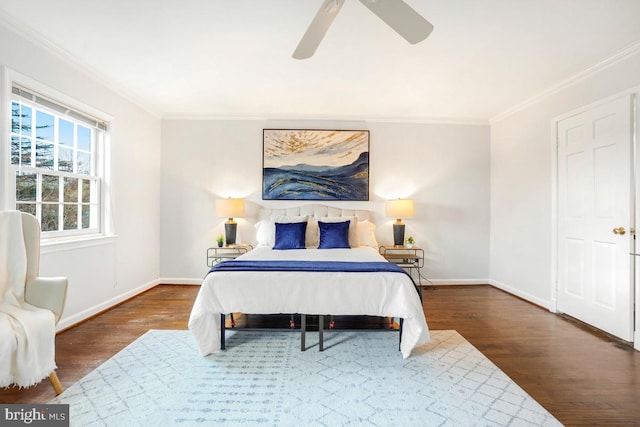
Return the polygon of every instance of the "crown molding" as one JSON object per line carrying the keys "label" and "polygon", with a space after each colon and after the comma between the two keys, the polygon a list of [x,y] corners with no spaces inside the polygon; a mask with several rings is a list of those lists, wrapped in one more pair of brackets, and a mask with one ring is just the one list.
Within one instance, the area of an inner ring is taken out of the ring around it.
{"label": "crown molding", "polygon": [[603,71],[631,57],[640,53],[640,41],[637,41],[618,52],[572,76],[521,103],[516,105],[497,115],[490,118],[489,123],[492,125],[516,113],[526,109],[584,80],[594,76]]}
{"label": "crown molding", "polygon": [[162,120],[194,120],[211,121],[215,120],[224,121],[327,121],[383,123],[431,124],[439,124],[475,126],[489,126],[489,121],[480,119],[452,118],[406,117],[378,116],[356,115],[344,115],[340,116],[317,114],[270,114],[248,115],[230,115],[209,113],[169,113],[162,116]]}
{"label": "crown molding", "polygon": [[160,118],[161,113],[147,105],[134,95],[124,89],[116,83],[111,80],[97,70],[80,61],[77,57],[48,39],[38,32],[30,28],[19,19],[0,8],[0,25],[44,50],[74,69],[86,75],[91,79],[113,92],[120,97],[142,109],[155,117]]}

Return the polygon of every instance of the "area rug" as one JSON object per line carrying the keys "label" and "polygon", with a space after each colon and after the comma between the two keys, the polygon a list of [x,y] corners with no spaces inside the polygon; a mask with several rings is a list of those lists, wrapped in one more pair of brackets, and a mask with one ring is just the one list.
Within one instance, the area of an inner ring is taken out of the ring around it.
{"label": "area rug", "polygon": [[455,331],[431,331],[432,342],[415,350],[410,358],[404,360],[398,350],[398,334],[386,331],[348,331],[336,330],[325,333],[325,351],[318,352],[317,333],[307,333],[308,350],[300,352],[300,334],[287,331],[229,331],[226,351],[204,357],[200,356],[190,331],[151,330],[69,388],[51,402],[70,404],[71,426],[169,426],[173,425],[310,426],[553,426],[561,424],[505,374]]}

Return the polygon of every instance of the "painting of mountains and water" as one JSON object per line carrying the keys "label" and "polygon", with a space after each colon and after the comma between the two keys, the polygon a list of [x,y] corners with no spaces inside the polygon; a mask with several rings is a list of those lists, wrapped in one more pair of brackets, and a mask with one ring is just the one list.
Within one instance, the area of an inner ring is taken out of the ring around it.
{"label": "painting of mountains and water", "polygon": [[339,200],[362,201],[369,200],[369,131],[361,130],[301,130],[263,129],[263,200]]}

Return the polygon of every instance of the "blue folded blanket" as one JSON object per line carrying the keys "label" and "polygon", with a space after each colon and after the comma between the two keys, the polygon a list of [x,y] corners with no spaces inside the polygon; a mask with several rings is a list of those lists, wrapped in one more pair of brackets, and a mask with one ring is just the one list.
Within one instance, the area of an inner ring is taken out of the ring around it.
{"label": "blue folded blanket", "polygon": [[304,261],[282,260],[231,260],[215,264],[209,272],[224,271],[296,271],[319,272],[388,272],[407,273],[395,263],[385,262],[354,262],[332,261]]}

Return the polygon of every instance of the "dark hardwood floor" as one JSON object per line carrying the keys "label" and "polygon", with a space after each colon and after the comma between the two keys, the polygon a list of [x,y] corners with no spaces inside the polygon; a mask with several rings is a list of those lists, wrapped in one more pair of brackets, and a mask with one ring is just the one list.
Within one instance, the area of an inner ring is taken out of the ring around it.
{"label": "dark hardwood floor", "polygon": [[[610,425],[640,425],[640,354],[627,344],[565,316],[554,315],[543,309],[489,286],[436,286],[423,289],[424,309],[430,329],[455,329],[490,359],[565,425],[601,426]],[[58,375],[64,387],[68,387],[149,329],[186,329],[190,311],[199,286],[160,285],[120,305],[59,334],[56,339]],[[54,391],[47,380],[36,386],[22,390],[14,388],[0,390],[0,403],[45,403],[54,397]],[[236,316],[237,326],[275,326],[268,320],[253,316]],[[368,327],[386,327],[386,322],[370,318]],[[346,319],[338,319],[338,326],[353,327]],[[283,316],[278,322],[288,325],[288,316]]]}

